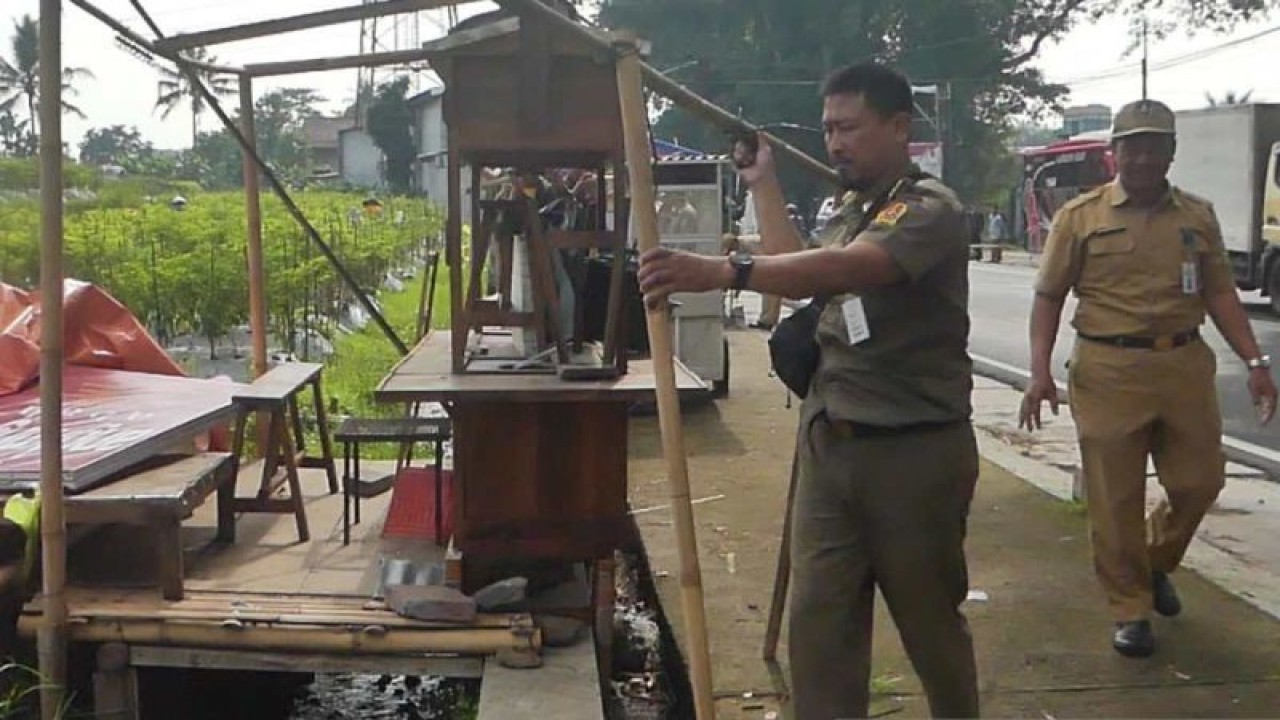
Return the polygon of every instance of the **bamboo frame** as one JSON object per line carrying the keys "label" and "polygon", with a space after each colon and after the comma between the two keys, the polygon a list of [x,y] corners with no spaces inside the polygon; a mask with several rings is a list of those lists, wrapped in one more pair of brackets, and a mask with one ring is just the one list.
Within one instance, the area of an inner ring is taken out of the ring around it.
{"label": "bamboo frame", "polygon": [[[675,384],[672,330],[668,304],[647,310],[646,320],[656,380],[659,422],[680,560],[680,587],[697,719],[708,720],[715,717],[713,689],[700,567],[690,493],[678,394]],[[640,61],[632,44],[631,51],[622,53],[617,60],[618,87],[632,199],[631,209],[636,226],[639,249],[642,253],[657,247],[659,243],[653,170],[652,146],[648,134],[647,108],[643,95]]]}
{"label": "bamboo frame", "polygon": [[63,497],[62,417],[63,309],[63,257],[62,82],[62,17],[60,0],[41,0],[39,7],[39,84],[41,101],[39,111],[40,136],[41,256],[40,278],[41,288],[40,388],[41,430],[40,530],[42,542],[43,593],[47,603],[37,637],[39,669],[43,679],[40,685],[41,715],[44,720],[56,719],[66,692],[68,627],[65,591],[66,569],[66,533]]}
{"label": "bamboo frame", "polygon": [[[55,718],[65,686],[68,631],[65,590],[66,534],[63,514],[61,432],[62,301],[61,16],[60,0],[40,0],[41,92],[46,101],[41,103],[41,281],[42,313],[41,372],[42,532],[45,610],[39,618],[23,618],[27,631],[38,625],[39,666],[46,680],[41,692],[42,717]],[[260,172],[342,276],[345,271],[253,148],[251,77],[405,63],[429,58],[420,50],[260,64],[239,68],[189,61],[178,54],[186,49],[467,2],[473,0],[391,0],[165,38],[138,1],[130,0],[158,38],[154,43],[143,38],[86,0],[69,1],[138,47],[175,63],[188,77],[243,148],[248,223],[250,284],[259,286],[257,297],[250,300],[255,323],[254,372],[262,366],[257,337],[265,338],[261,246],[254,249],[256,186]],[[682,563],[681,578],[686,621],[690,624],[691,662],[699,718],[713,717],[714,710],[701,585],[673,365],[669,316],[665,309],[646,313],[657,376],[660,420]],[[619,89],[641,249],[657,245],[651,161],[642,83],[713,125],[732,134],[759,132],[758,128],[712,104],[638,59],[634,41],[618,63]],[[180,625],[172,629],[140,630],[136,624],[76,625],[75,639],[145,642],[205,642],[216,635],[221,646],[230,634],[220,626]],[[238,128],[195,74],[192,68],[241,76],[241,104],[246,110],[245,132]],[[611,41],[536,0],[498,0],[498,4],[542,19],[612,53]],[[807,170],[832,183],[839,182],[835,171],[771,134],[764,133],[771,146]],[[277,630],[256,628],[234,634],[244,648],[257,649],[263,643],[288,642]],[[370,645],[358,641],[361,634],[330,635],[329,648],[350,652]],[[456,645],[475,649],[490,647],[488,637],[465,635]],[[388,326],[383,329],[402,354],[407,350]],[[505,630],[502,649],[512,649],[511,632]],[[541,640],[535,635],[529,642],[535,650]],[[375,308],[369,307],[375,320],[382,320]],[[452,212],[448,222],[461,222]]]}

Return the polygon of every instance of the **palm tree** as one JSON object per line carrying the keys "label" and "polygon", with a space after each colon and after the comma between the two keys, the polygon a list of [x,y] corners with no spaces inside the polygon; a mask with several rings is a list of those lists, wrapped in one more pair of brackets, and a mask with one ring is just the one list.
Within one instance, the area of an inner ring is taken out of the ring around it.
{"label": "palm tree", "polygon": [[1253,91],[1252,89],[1238,95],[1235,91],[1226,91],[1221,98],[1216,98],[1210,93],[1206,91],[1205,95],[1210,107],[1241,105],[1248,103]]}
{"label": "palm tree", "polygon": [[[189,97],[192,114],[192,146],[194,150],[198,134],[198,117],[205,109],[204,99],[195,86],[191,84],[186,74],[178,68],[160,67],[160,71],[163,77],[158,83],[159,95],[155,105],[155,109],[162,109],[161,118],[165,119]],[[236,92],[232,79],[226,75],[222,75],[200,68],[194,68],[194,72],[201,82],[216,96],[226,96]],[[209,64],[215,63],[216,59],[203,48],[198,47],[182,53],[183,57],[189,60]]]}
{"label": "palm tree", "polygon": [[[38,22],[29,13],[14,23],[14,34],[11,40],[12,60],[0,57],[0,113],[10,113],[24,99],[28,115],[27,132],[33,146],[38,122],[39,94],[39,33]],[[85,68],[68,68],[63,69],[62,91],[64,96],[77,94],[71,84],[73,80],[83,77],[93,78],[92,73]],[[62,103],[63,110],[84,118],[84,112],[64,99]]]}

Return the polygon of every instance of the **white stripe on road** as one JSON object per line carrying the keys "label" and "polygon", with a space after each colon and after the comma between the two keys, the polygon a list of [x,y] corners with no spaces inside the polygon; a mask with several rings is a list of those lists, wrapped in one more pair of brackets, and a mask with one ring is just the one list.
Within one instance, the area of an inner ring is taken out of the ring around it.
{"label": "white stripe on road", "polygon": [[[1280,469],[1280,452],[1237,438],[1223,434],[1222,445],[1234,455],[1233,460],[1273,473]],[[1029,381],[1030,373],[1016,366],[970,352],[970,356],[974,362],[976,372],[981,375],[990,375],[996,381],[1007,382],[1007,379],[999,375],[1010,375],[1023,382]],[[1066,392],[1062,395],[1066,400]]]}

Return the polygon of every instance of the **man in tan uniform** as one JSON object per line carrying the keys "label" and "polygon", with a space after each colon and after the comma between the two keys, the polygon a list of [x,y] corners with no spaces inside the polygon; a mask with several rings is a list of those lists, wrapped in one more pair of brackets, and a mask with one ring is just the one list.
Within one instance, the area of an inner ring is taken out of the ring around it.
{"label": "man in tan uniform", "polygon": [[961,607],[968,589],[964,543],[968,511],[978,473],[978,457],[970,421],[971,363],[967,353],[968,250],[960,203],[949,189],[912,166],[908,149],[913,97],[906,78],[878,65],[859,65],[833,72],[824,85],[823,125],[829,154],[851,192],[820,248],[804,250],[801,237],[787,217],[770,149],[764,139],[754,160],[734,149],[741,175],[754,194],[766,257],[709,258],[657,248],[641,257],[640,284],[649,302],[673,292],[735,287],[793,298],[828,297],[817,331],[821,359],[799,415],[800,470],[794,507],[789,648],[795,718],[807,720],[865,717],[868,709],[873,607],[876,587],[881,590],[936,717],[977,717],[979,706],[972,640]]}
{"label": "man in tan uniform", "polygon": [[[1070,405],[1078,430],[1096,573],[1107,596],[1115,625],[1113,647],[1124,656],[1147,657],[1156,646],[1148,614],[1177,615],[1182,607],[1168,575],[1176,569],[1200,521],[1224,485],[1224,458],[1221,448],[1221,418],[1214,385],[1216,356],[1198,334],[1206,312],[1249,369],[1248,385],[1263,423],[1274,413],[1276,394],[1267,356],[1261,354],[1235,289],[1214,210],[1208,202],[1169,185],[1165,178],[1175,151],[1175,115],[1160,102],[1145,100],[1126,105],[1115,116],[1111,140],[1119,175],[1115,181],[1067,203],[1055,218],[1041,263],[1031,319],[1032,380],[1024,396],[1019,422],[1029,429],[1039,428],[1041,403],[1049,401],[1056,415],[1058,399],[1049,364],[1066,293],[1074,289],[1079,301],[1073,322],[1078,338],[1069,367]],[[1147,458],[1152,457],[1167,498],[1144,520]]]}

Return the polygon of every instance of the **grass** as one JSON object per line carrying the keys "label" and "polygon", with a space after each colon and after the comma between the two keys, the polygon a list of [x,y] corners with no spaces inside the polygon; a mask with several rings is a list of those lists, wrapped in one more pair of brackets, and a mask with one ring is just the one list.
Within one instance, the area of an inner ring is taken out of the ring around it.
{"label": "grass", "polygon": [[[327,363],[324,372],[324,383],[331,410],[336,402],[337,415],[361,417],[392,417],[404,413],[402,406],[374,402],[373,392],[379,382],[400,358],[399,353],[374,323],[370,322],[360,331],[337,338],[334,343],[334,353]],[[405,289],[399,292],[383,292],[378,298],[383,315],[402,341],[412,348],[416,343],[416,329],[418,306],[422,290],[421,276],[405,281]],[[450,313],[449,282],[448,273],[441,266],[434,295],[435,302],[432,314],[432,327],[437,330],[448,328]],[[362,447],[362,456],[383,459],[395,457],[395,448],[390,446],[369,445],[367,451]],[[331,422],[337,422],[337,417],[331,417]]]}

